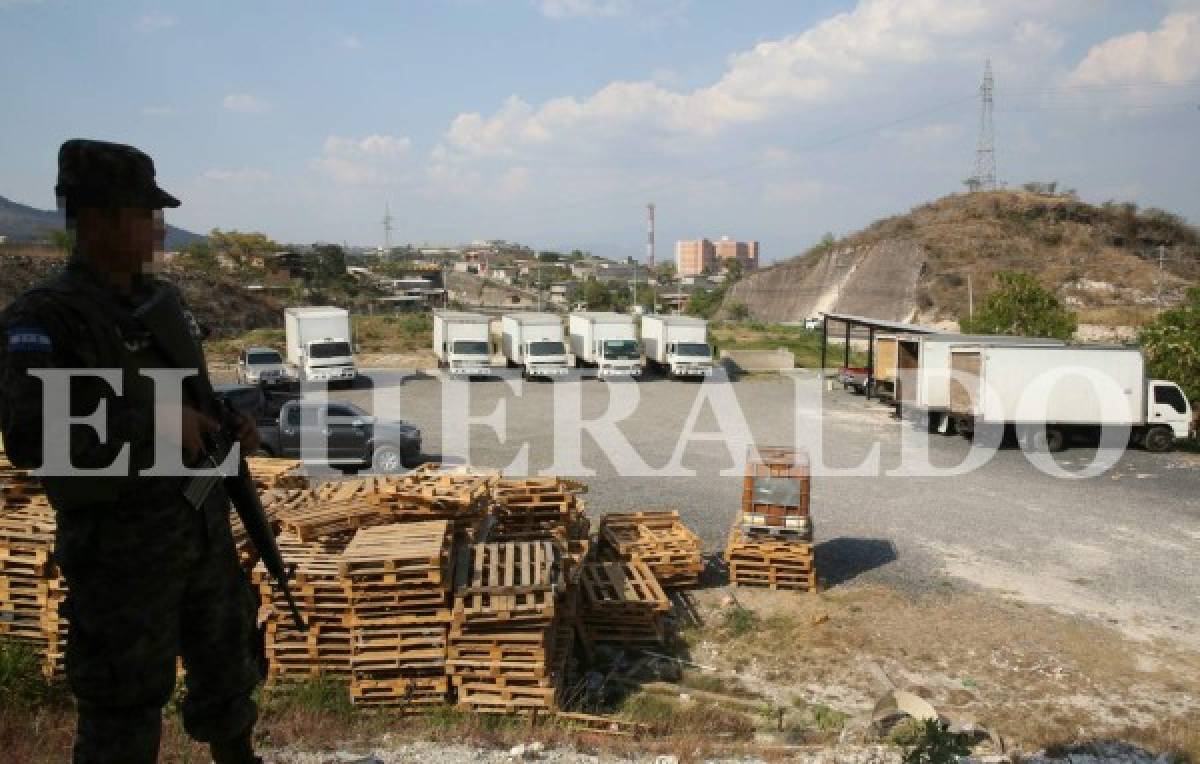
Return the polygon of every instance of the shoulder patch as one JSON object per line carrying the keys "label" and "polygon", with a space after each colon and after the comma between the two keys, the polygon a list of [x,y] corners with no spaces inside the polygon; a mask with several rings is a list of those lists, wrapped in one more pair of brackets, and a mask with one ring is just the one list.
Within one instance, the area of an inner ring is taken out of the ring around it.
{"label": "shoulder patch", "polygon": [[48,333],[43,328],[32,326],[14,326],[7,329],[7,347],[9,352],[37,352],[48,353],[53,351],[53,343]]}

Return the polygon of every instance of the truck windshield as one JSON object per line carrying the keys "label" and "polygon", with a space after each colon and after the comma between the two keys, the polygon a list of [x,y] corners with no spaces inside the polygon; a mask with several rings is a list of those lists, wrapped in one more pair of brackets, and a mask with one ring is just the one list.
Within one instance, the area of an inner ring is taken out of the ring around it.
{"label": "truck windshield", "polygon": [[252,365],[281,364],[282,360],[279,354],[274,352],[257,352],[248,354],[247,362]]}
{"label": "truck windshield", "polygon": [[337,342],[315,342],[310,345],[310,357],[315,358],[328,358],[346,356],[352,355],[349,343],[344,341]]}
{"label": "truck windshield", "polygon": [[640,357],[640,353],[638,343],[634,340],[611,340],[603,342],[604,356],[605,360],[635,360]]}
{"label": "truck windshield", "polygon": [[680,343],[676,345],[676,354],[681,356],[698,357],[710,357],[710,349],[707,344],[699,343]]}
{"label": "truck windshield", "polygon": [[455,354],[468,355],[490,355],[490,345],[485,341],[457,341],[453,343],[453,351]]}
{"label": "truck windshield", "polygon": [[529,344],[529,355],[540,356],[565,355],[565,349],[562,342],[552,341],[536,341]]}

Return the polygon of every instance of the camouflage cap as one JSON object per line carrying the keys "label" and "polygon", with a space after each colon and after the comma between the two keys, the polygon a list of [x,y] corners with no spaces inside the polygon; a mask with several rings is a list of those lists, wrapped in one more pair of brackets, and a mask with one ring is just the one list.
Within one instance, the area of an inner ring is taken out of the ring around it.
{"label": "camouflage cap", "polygon": [[75,203],[105,206],[128,206],[155,209],[179,207],[180,201],[157,186],[153,160],[147,154],[132,146],[85,139],[73,139],[65,142],[60,149],[58,159],[58,178],[55,190],[57,196]]}

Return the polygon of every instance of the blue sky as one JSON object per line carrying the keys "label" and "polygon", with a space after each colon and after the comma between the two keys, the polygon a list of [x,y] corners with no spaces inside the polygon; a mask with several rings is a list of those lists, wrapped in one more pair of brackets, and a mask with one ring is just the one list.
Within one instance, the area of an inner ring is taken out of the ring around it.
{"label": "blue sky", "polygon": [[669,256],[675,238],[725,235],[762,240],[766,260],[795,255],[828,231],[844,233],[960,188],[972,169],[982,63],[989,57],[996,71],[996,149],[999,178],[1009,183],[1057,179],[1092,200],[1117,199],[1164,207],[1200,223],[1200,3],[1195,0],[906,0],[717,2],[713,0],[445,0],[441,2],[69,2],[65,0],[0,0],[0,61],[8,75],[0,93],[0,195],[41,207],[52,207],[56,149],[68,137],[93,137],[132,143],[155,156],[162,185],[185,201],[170,222],[201,232],[213,227],[261,230],[282,241],[381,244],[384,204],[392,206],[396,242],[451,242],[506,237],[541,247],[580,247],[611,256],[642,255],[645,201],[658,205],[660,258]]}

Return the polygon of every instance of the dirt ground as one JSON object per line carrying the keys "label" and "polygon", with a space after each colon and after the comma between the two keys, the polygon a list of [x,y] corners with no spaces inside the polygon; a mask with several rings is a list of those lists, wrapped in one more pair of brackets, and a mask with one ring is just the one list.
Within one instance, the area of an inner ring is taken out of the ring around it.
{"label": "dirt ground", "polygon": [[[848,715],[842,739],[853,739],[879,698],[893,688],[915,692],[945,714],[974,721],[1001,737],[1009,750],[1055,749],[1075,743],[1118,738],[1141,744],[1156,752],[1180,752],[1200,761],[1200,653],[1163,639],[1136,641],[1098,621],[1060,614],[1048,608],[1010,601],[993,594],[952,590],[915,598],[878,585],[844,586],[820,595],[720,588],[695,593],[702,625],[685,631],[692,662],[719,669],[707,675],[726,681],[735,692],[748,691],[784,712],[785,738],[790,719],[819,704]],[[710,678],[704,686],[719,686]]]}

